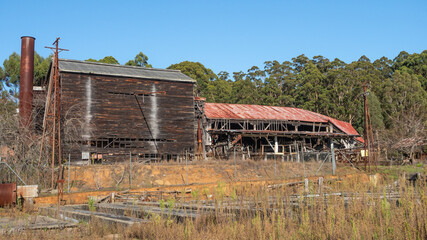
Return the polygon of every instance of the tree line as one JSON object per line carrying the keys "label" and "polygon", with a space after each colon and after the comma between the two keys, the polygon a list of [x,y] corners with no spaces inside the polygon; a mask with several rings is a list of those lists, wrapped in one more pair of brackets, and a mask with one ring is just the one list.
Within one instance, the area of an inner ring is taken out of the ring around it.
{"label": "tree line", "polygon": [[421,53],[409,54],[403,51],[392,60],[385,57],[372,61],[365,56],[348,64],[338,59],[330,60],[322,56],[315,56],[311,59],[303,55],[298,56],[289,61],[280,62],[276,61],[266,61],[262,67],[254,66],[245,72],[241,71],[230,74],[224,71],[217,74],[201,64],[187,61],[172,65],[168,68],[177,69],[197,80],[196,94],[207,98],[207,102],[269,105],[301,108],[319,113],[351,123],[362,135],[364,123],[363,88],[364,83],[368,89],[368,99],[373,127],[378,139],[388,143],[389,138],[395,139],[407,137],[425,137],[427,122],[427,49]]}
{"label": "tree line", "polygon": [[[254,66],[246,71],[242,71],[230,73],[223,71],[215,73],[201,63],[187,61],[170,65],[167,69],[177,69],[197,81],[195,94],[206,98],[208,102],[269,105],[276,106],[296,107],[316,112],[351,123],[359,133],[363,133],[363,84],[367,85],[370,110],[375,135],[378,140],[390,145],[403,138],[408,137],[425,138],[427,122],[427,50],[422,52],[410,54],[404,51],[400,52],[393,60],[385,57],[372,61],[364,55],[357,60],[348,64],[337,58],[331,60],[322,56],[315,56],[311,59],[302,54],[288,61],[280,62],[275,60],[264,62],[264,66]],[[19,79],[20,55],[13,52],[0,68],[1,92],[1,104],[9,106],[9,110],[16,107]],[[50,62],[51,56],[44,58],[35,52],[35,72],[34,84],[39,85],[44,81]],[[141,52],[124,64],[126,65],[145,67],[153,67],[148,62],[148,57]],[[114,57],[108,56],[98,60],[88,58],[87,61],[115,64],[120,64]]]}

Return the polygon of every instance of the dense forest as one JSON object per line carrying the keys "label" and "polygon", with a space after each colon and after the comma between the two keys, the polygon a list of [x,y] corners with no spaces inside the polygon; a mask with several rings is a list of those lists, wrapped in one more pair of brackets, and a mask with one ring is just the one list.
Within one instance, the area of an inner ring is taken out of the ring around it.
{"label": "dense forest", "polygon": [[[375,138],[384,146],[391,146],[401,139],[408,138],[425,138],[427,122],[427,49],[421,53],[410,54],[403,51],[392,60],[385,57],[372,61],[364,55],[354,62],[346,63],[336,58],[332,61],[321,56],[315,56],[311,59],[302,54],[288,61],[280,62],[274,60],[265,62],[263,66],[254,66],[246,71],[235,72],[231,74],[223,71],[216,74],[210,69],[198,62],[186,61],[169,66],[168,69],[178,69],[197,81],[196,95],[206,97],[207,102],[271,105],[303,108],[349,122],[357,129],[359,133],[363,133],[363,92],[362,87],[365,83],[368,88],[368,97]],[[8,111],[16,107],[19,82],[20,55],[13,52],[0,68],[1,92],[1,111]],[[35,85],[43,83],[52,56],[45,58],[36,53],[35,58]],[[152,68],[148,61],[148,57],[141,52],[124,64]],[[100,60],[88,59],[86,61],[120,64],[114,57],[108,56]]]}

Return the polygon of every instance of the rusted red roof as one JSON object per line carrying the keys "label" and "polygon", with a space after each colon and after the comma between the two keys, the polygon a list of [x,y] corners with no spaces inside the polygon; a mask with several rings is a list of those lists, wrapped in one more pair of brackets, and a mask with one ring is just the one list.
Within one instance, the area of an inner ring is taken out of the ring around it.
{"label": "rusted red roof", "polygon": [[240,119],[263,120],[284,120],[295,121],[318,122],[326,122],[329,120],[322,118],[311,112],[306,110],[296,108],[286,107],[269,106],[257,105],[233,104],[217,103],[205,103],[205,113],[208,118],[213,119],[220,119],[224,118],[229,119]]}
{"label": "rusted red roof", "polygon": [[[309,111],[307,112],[311,112],[313,114],[317,115],[322,118],[325,118],[342,131],[349,135],[359,135],[359,133],[354,129],[350,123],[338,120],[321,114]],[[304,110],[302,111],[306,111],[308,110]]]}
{"label": "rusted red roof", "polygon": [[[351,136],[359,136],[359,133],[354,129],[350,123],[344,122],[318,113],[298,108],[272,106],[254,105],[236,104],[214,103],[205,103],[205,113],[207,118],[212,119],[238,119],[261,120],[280,120],[297,121],[323,123],[330,122],[343,132]],[[363,142],[363,139],[356,139]]]}

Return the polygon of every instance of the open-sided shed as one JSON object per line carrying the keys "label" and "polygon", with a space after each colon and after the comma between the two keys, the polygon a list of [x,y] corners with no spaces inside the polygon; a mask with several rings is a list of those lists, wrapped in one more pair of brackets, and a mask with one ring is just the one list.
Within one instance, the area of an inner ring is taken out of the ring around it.
{"label": "open-sided shed", "polygon": [[273,106],[238,104],[214,103],[203,103],[203,99],[200,104],[204,110],[204,138],[207,151],[214,155],[228,154],[230,150],[234,150],[235,145],[239,145],[239,151],[245,152],[249,155],[262,155],[269,154],[282,156],[302,152],[310,152],[326,150],[334,139],[338,148],[349,148],[354,147],[357,142],[364,142],[358,132],[354,129],[350,123],[344,122],[321,114],[298,108]]}

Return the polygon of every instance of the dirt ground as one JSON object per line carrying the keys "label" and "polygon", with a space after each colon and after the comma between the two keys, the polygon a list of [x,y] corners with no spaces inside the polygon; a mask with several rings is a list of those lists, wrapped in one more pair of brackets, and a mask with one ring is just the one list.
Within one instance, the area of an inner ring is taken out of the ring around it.
{"label": "dirt ground", "polygon": [[[67,204],[87,203],[89,197],[96,197],[101,198],[109,195],[114,192],[159,192],[163,193],[196,191],[205,193],[214,192],[219,183],[230,191],[238,186],[254,185],[261,186],[298,182],[306,178],[315,183],[321,175],[326,179],[347,178],[356,178],[360,181],[369,182],[369,176],[354,168],[346,165],[338,165],[335,176],[331,175],[332,169],[329,163],[322,164],[317,162],[309,163],[294,163],[274,161],[263,162],[245,161],[235,165],[228,162],[197,163],[186,166],[182,164],[155,164],[149,165],[137,163],[132,164],[131,171],[128,164],[77,166],[71,166],[70,171],[65,169],[64,199]],[[36,205],[57,204],[57,194],[45,194],[44,194],[34,200]],[[68,171],[70,176],[70,193],[68,193]]]}
{"label": "dirt ground", "polygon": [[[271,179],[287,179],[314,176],[332,175],[332,168],[329,163],[322,164],[318,162],[308,163],[304,163],[275,162],[271,161],[265,162],[246,161],[235,164],[228,162],[213,162],[205,163],[201,162],[188,165],[182,164],[149,164],[133,163],[131,169],[129,163],[109,165],[71,166],[70,171],[64,169],[64,180],[65,178],[64,192],[67,192],[68,182],[68,171],[70,174],[70,192],[107,189],[113,189],[118,190],[127,189],[131,186],[133,188],[182,185],[216,183],[219,181],[225,182],[234,181],[249,181]],[[346,165],[338,165],[336,175],[350,174],[359,172],[358,170]]]}

